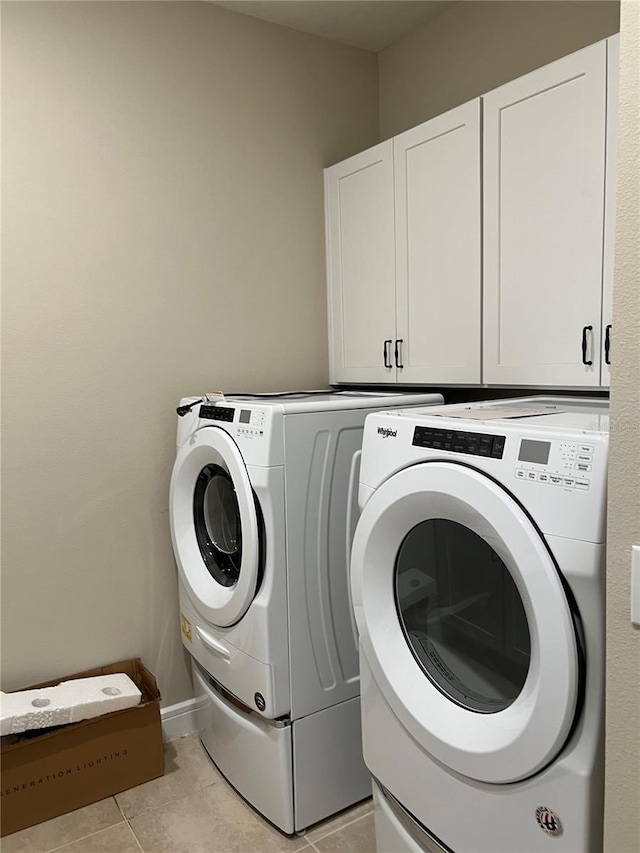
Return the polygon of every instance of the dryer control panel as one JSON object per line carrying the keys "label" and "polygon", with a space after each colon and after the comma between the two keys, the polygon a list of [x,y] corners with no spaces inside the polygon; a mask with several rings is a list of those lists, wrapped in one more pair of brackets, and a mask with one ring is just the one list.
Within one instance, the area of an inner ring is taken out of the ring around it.
{"label": "dryer control panel", "polygon": [[594,444],[565,441],[544,441],[536,439],[521,438],[514,473],[516,479],[539,482],[547,485],[587,491],[590,487],[595,449]]}
{"label": "dryer control panel", "polygon": [[414,431],[412,443],[415,446],[493,458],[502,459],[506,439],[504,435],[497,435],[456,430],[439,429],[417,426]]}

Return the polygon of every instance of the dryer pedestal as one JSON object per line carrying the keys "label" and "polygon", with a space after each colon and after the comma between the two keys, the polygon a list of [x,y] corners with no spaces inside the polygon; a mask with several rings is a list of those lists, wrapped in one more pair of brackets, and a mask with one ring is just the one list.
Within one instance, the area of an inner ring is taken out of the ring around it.
{"label": "dryer pedestal", "polygon": [[448,853],[447,849],[439,844],[394,800],[373,780],[373,795],[375,822],[376,848],[377,853]]}
{"label": "dryer pedestal", "polygon": [[363,762],[361,748],[360,701],[357,697],[298,720],[267,720],[225,692],[194,661],[193,668],[194,684],[199,698],[198,727],[202,743],[220,771],[240,794],[263,815],[285,833],[298,832],[371,795],[371,777]]}

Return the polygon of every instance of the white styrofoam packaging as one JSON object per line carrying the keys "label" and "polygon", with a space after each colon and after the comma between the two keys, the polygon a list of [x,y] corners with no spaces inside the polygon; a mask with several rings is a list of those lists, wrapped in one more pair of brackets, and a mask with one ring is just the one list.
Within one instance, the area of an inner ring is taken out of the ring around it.
{"label": "white styrofoam packaging", "polygon": [[19,733],[28,730],[77,722],[111,712],[136,706],[141,701],[141,692],[129,676],[123,673],[106,675],[65,681],[56,686],[0,694],[0,732],[2,736]]}

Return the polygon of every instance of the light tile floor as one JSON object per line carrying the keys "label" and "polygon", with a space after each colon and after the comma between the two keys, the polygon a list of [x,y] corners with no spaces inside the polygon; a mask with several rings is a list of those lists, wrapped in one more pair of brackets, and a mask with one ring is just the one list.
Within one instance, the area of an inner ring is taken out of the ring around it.
{"label": "light tile floor", "polygon": [[5,837],[0,842],[1,853],[151,853],[297,853],[374,853],[375,847],[372,806],[370,799],[311,828],[301,837],[286,837],[264,820],[238,796],[213,765],[196,735],[190,735],[165,745],[165,775],[110,798]]}

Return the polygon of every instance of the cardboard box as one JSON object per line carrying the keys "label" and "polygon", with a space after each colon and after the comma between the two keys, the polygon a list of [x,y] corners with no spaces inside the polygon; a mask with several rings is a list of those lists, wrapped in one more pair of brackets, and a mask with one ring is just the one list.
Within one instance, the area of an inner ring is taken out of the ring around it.
{"label": "cardboard box", "polygon": [[142,692],[142,702],[134,707],[53,729],[27,733],[1,749],[0,835],[5,835],[92,803],[162,775],[164,771],[164,756],[160,715],[160,696],[154,676],[145,668],[140,659],[131,659],[33,686],[37,688],[54,686],[62,680],[124,672],[133,680]]}

